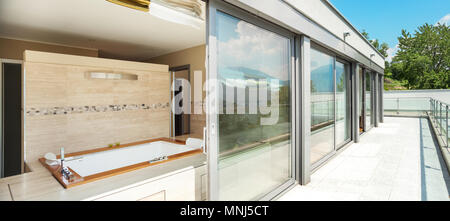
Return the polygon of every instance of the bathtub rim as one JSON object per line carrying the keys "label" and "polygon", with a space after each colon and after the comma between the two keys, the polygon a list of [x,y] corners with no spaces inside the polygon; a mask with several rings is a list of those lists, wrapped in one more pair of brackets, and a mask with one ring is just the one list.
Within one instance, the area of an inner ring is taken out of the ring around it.
{"label": "bathtub rim", "polygon": [[[203,153],[201,146],[200,148],[176,154],[170,155],[167,160],[156,162],[151,163],[147,161],[119,168],[106,171],[100,173],[94,174],[84,177],[81,176],[71,169],[68,169],[75,175],[72,181],[67,180],[61,173],[59,165],[52,166],[47,164],[45,158],[40,158],[39,161],[43,166],[49,170],[54,178],[66,189],[76,186],[117,175],[129,172],[147,167],[161,164],[179,159],[190,156]],[[161,141],[182,145],[185,145],[185,141],[180,140],[173,138],[156,138],[152,139],[129,143],[111,147],[104,147],[70,153],[65,154],[65,157],[72,157],[95,153],[113,150],[144,144]],[[57,159],[60,159],[60,155],[57,155]]]}

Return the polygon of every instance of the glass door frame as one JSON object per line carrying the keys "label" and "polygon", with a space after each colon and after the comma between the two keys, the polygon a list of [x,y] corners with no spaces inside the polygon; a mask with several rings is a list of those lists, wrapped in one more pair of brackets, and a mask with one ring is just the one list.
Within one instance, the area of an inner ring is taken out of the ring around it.
{"label": "glass door frame", "polygon": [[[311,174],[318,168],[326,162],[332,157],[336,154],[336,135],[335,131],[336,127],[335,122],[336,124],[336,106],[333,102],[334,107],[333,132],[333,150],[322,157],[322,158],[311,164]],[[315,50],[321,53],[323,53],[333,58],[333,91],[334,89],[333,96],[334,101],[335,103],[336,97],[336,66],[335,68],[336,62],[336,55],[330,51],[314,42],[311,42],[311,45],[310,50]],[[312,75],[312,70],[311,72],[306,74]],[[312,130],[309,135],[312,136]],[[308,155],[307,157],[311,158],[311,153],[309,157]],[[311,115],[313,114],[311,110]],[[310,116],[305,116],[308,117],[312,117]],[[311,149],[311,145],[309,148]]]}
{"label": "glass door frame", "polygon": [[[360,135],[364,134],[367,130],[366,125],[366,98],[365,94],[366,88],[366,84],[365,80],[366,78],[366,74],[365,74],[367,70],[364,66],[359,66],[360,70],[357,74],[359,75],[359,81],[357,82],[358,86],[358,91],[361,101],[361,103],[357,113],[358,119],[359,124],[362,123],[362,125],[359,125],[358,131],[359,136]],[[362,130],[361,132],[359,131],[361,127],[362,126]]]}
{"label": "glass door frame", "polygon": [[[353,93],[351,85],[351,63],[343,59],[335,53],[329,50],[314,42],[311,42],[310,50],[314,49],[315,50],[325,54],[329,56],[333,57],[333,75],[334,97],[334,124],[333,129],[334,127],[333,144],[333,151],[328,153],[319,160],[314,163],[310,165],[311,170],[310,171],[311,174],[317,169],[325,163],[332,157],[341,149],[351,143],[353,139],[352,136],[344,142],[340,144],[336,144],[336,90],[336,62],[339,62],[343,64],[348,66],[349,76],[347,80],[347,86],[350,91],[347,93],[350,93],[350,101],[352,100]],[[349,111],[351,112],[350,135],[351,135],[353,131],[352,120],[352,116],[353,114],[351,105],[353,104],[350,102],[350,107]],[[310,115],[305,117],[311,117]],[[307,73],[310,74],[312,73]],[[311,156],[306,156],[309,157]]]}
{"label": "glass door frame", "polygon": [[[296,96],[299,89],[298,84],[298,67],[296,67],[296,60],[299,56],[296,49],[297,44],[296,41],[297,35],[281,27],[225,2],[217,0],[210,0],[207,2],[206,37],[207,50],[206,63],[206,77],[207,82],[213,79],[218,79],[217,44],[216,15],[218,11],[222,12],[266,30],[270,31],[284,37],[288,38],[290,43],[289,50],[290,54],[289,65],[290,84],[291,116],[291,135],[290,139],[291,143],[290,152],[291,152],[290,175],[290,179],[266,194],[258,200],[268,200],[272,199],[296,183],[297,166],[298,164],[296,156],[299,154],[299,144],[300,139],[296,130],[300,115],[296,114],[297,110]],[[219,154],[218,114],[219,106],[219,89],[212,84],[206,84],[207,95],[207,99],[205,103],[206,109],[206,135],[208,183],[207,199],[215,201],[220,200],[219,195],[219,176],[218,172]]]}
{"label": "glass door frame", "polygon": [[[336,62],[343,63],[346,70],[346,74],[348,75],[346,87],[346,94],[348,97],[346,104],[347,111],[351,112],[350,113],[349,132],[349,138],[348,138],[341,143],[337,144],[335,141],[335,150],[339,150],[348,144],[352,141],[352,136],[354,128],[353,127],[353,119],[352,115],[355,114],[351,111],[353,110],[352,105],[353,95],[352,78],[351,67],[351,63],[336,56],[335,57],[335,68],[334,72],[335,76],[334,75],[335,83],[335,103],[336,101],[336,91],[337,93],[336,84]],[[335,139],[336,141],[336,130],[337,116],[336,118],[337,110],[337,105],[335,105]]]}
{"label": "glass door frame", "polygon": [[376,72],[372,71],[371,73],[372,83],[373,86],[371,87],[373,88],[372,95],[373,99],[372,110],[372,126],[374,127],[378,127],[378,123],[377,125],[378,119],[378,113],[379,115],[378,107],[379,103],[378,94],[379,89],[378,86],[378,75]]}
{"label": "glass door frame", "polygon": [[[375,109],[374,98],[375,90],[374,85],[374,73],[369,69],[364,68],[364,73],[364,121],[365,126],[364,124],[365,130],[364,128],[364,133],[367,132],[374,127],[375,123],[374,122],[374,113]],[[367,116],[367,99],[366,95],[367,87],[366,89],[367,83],[367,73],[370,77],[370,121],[369,125],[366,124],[367,120],[366,118]]]}

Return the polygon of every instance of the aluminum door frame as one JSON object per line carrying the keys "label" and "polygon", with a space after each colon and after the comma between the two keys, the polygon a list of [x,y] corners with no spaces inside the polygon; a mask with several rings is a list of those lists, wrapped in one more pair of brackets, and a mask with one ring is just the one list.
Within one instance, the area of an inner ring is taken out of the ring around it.
{"label": "aluminum door frame", "polygon": [[[228,3],[217,0],[209,0],[207,3],[206,42],[207,46],[206,67],[207,82],[218,78],[217,67],[217,43],[216,16],[218,11],[222,12],[266,30],[273,32],[290,40],[290,61],[291,93],[291,173],[292,178],[257,200],[271,200],[288,188],[292,186],[296,183],[298,164],[296,155],[299,154],[299,137],[295,136],[298,127],[296,95],[298,90],[297,88],[296,63],[296,45],[295,40],[298,36],[287,30]],[[208,184],[207,199],[213,201],[220,200],[219,195],[218,154],[218,114],[219,106],[218,100],[219,94],[218,88],[208,82],[206,86],[207,93],[206,108],[207,152]]]}

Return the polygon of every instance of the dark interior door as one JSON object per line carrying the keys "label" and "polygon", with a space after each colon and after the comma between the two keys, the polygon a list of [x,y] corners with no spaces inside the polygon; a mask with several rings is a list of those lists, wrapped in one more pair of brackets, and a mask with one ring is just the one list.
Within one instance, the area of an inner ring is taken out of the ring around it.
{"label": "dark interior door", "polygon": [[3,159],[4,177],[20,174],[22,166],[21,140],[21,64],[3,63],[3,141],[4,155]]}
{"label": "dark interior door", "polygon": [[[183,135],[183,114],[176,114],[175,117],[175,136],[178,136]],[[174,92],[174,96],[176,96],[181,93],[183,93],[183,88],[180,80],[175,79],[175,83],[177,87],[179,90]],[[182,108],[183,104],[183,100],[181,100],[179,104]]]}
{"label": "dark interior door", "polygon": [[[188,65],[178,67],[172,68],[170,70],[174,73],[173,77],[175,78],[174,82],[176,90],[174,92],[174,96],[181,95],[181,99],[179,103],[180,107],[184,109],[186,104],[188,109],[190,109],[190,102],[191,104],[190,95],[190,87],[185,83],[190,81],[190,66]],[[190,114],[184,111],[180,114],[175,114],[174,119],[174,127],[175,136],[179,136],[191,133],[190,132]]]}

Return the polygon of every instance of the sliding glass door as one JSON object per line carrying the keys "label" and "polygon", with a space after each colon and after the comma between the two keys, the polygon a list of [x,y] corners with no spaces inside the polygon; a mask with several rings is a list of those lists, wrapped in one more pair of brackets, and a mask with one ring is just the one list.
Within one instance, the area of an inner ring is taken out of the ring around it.
{"label": "sliding glass door", "polygon": [[334,137],[335,129],[335,95],[334,72],[334,57],[315,49],[311,49],[311,137],[310,162],[313,164],[334,151],[335,141]]}
{"label": "sliding glass door", "polygon": [[289,32],[251,16],[224,3],[210,0],[210,34],[208,42],[209,52],[209,96],[208,131],[210,200],[255,200],[267,198],[272,194],[294,183],[293,168],[293,126],[294,118],[292,114],[292,83],[293,35]]}
{"label": "sliding glass door", "polygon": [[369,129],[373,126],[374,121],[373,120],[373,83],[372,74],[368,71],[366,71],[365,78],[365,108],[365,120],[366,128]]}
{"label": "sliding glass door", "polygon": [[311,135],[310,158],[310,163],[315,167],[321,164],[327,157],[332,155],[335,151],[343,146],[350,141],[351,127],[351,99],[350,68],[347,62],[336,59],[336,57],[322,50],[311,48]]}
{"label": "sliding glass door", "polygon": [[345,62],[341,61],[336,61],[336,72],[335,70],[336,76],[336,113],[336,142],[337,148],[341,147],[351,139],[350,135],[351,133],[351,98],[350,75],[350,69],[349,65]]}

